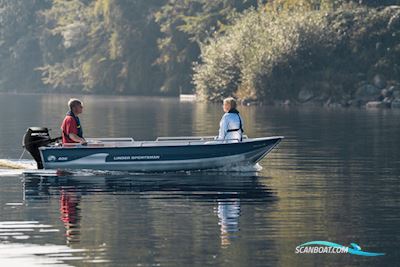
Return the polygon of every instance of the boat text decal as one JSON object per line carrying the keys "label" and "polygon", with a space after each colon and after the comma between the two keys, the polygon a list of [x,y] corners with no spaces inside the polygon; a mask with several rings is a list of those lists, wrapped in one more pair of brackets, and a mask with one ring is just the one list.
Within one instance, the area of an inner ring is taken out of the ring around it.
{"label": "boat text decal", "polygon": [[134,156],[115,156],[114,155],[113,160],[119,161],[130,160],[153,160],[160,159],[160,156],[158,155],[138,155]]}

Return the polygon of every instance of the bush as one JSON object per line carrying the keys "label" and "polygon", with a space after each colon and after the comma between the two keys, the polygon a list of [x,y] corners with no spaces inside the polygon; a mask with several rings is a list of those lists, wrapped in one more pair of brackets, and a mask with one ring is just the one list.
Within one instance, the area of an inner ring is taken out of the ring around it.
{"label": "bush", "polygon": [[400,7],[389,7],[382,9],[363,7],[356,5],[346,5],[335,9],[324,9],[308,11],[300,10],[281,11],[253,10],[247,12],[237,19],[224,35],[215,36],[210,42],[202,47],[201,63],[195,65],[194,83],[198,94],[204,99],[218,100],[233,94],[240,98],[253,98],[261,100],[294,99],[303,87],[313,91],[314,95],[324,95],[340,97],[354,93],[357,84],[364,79],[371,79],[376,74],[380,74],[389,79],[400,80],[398,63],[400,58]]}

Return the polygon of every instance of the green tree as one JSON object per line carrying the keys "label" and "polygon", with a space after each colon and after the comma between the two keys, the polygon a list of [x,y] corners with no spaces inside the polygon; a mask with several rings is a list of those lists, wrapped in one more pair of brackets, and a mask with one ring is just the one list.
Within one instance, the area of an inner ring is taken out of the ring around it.
{"label": "green tree", "polygon": [[69,1],[53,0],[52,7],[42,13],[45,23],[43,30],[42,49],[48,52],[44,56],[44,66],[40,68],[43,74],[43,82],[56,90],[83,90],[88,92],[146,94],[152,94],[157,93],[163,76],[153,63],[158,56],[157,41],[159,30],[152,17],[152,11],[160,5],[160,1],[97,0],[93,1],[85,1],[73,0]]}
{"label": "green tree", "polygon": [[40,75],[34,69],[41,64],[41,55],[39,47],[37,27],[39,23],[37,19],[36,12],[47,7],[49,1],[43,0],[39,1],[31,0],[0,0],[0,90],[7,91],[11,90],[16,91],[26,90],[31,90],[40,86]]}
{"label": "green tree", "polygon": [[202,61],[196,68],[194,80],[198,94],[209,100],[218,100],[233,94],[241,98],[256,98],[262,100],[273,100],[296,99],[302,88],[306,89],[322,100],[342,101],[353,95],[360,85],[372,80],[376,74],[382,75],[394,85],[400,81],[400,68],[398,63],[400,59],[399,39],[400,33],[400,11],[397,7],[373,8],[352,4],[347,4],[337,9],[313,9],[306,11],[288,6],[284,9],[267,8],[244,13],[224,35],[215,36],[202,50]]}
{"label": "green tree", "polygon": [[156,14],[156,20],[160,25],[161,31],[164,36],[159,41],[158,46],[160,50],[160,55],[157,62],[162,68],[165,74],[165,79],[162,88],[162,92],[177,94],[180,92],[193,92],[193,86],[191,82],[193,71],[193,62],[197,61],[201,51],[201,44],[207,41],[216,32],[224,31],[227,26],[233,18],[237,16],[237,12],[240,12],[252,6],[256,7],[259,1],[253,0],[217,0],[213,1],[203,0],[169,0]]}

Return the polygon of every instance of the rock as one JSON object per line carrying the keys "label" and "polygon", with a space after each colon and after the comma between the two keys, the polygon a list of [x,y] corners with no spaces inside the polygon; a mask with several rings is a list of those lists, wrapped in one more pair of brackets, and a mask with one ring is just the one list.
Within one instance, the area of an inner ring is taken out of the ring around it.
{"label": "rock", "polygon": [[329,98],[323,105],[324,107],[333,108],[341,107],[345,107],[344,103],[340,103],[338,102],[333,98]]}
{"label": "rock", "polygon": [[383,76],[378,74],[374,76],[373,81],[374,86],[378,88],[378,89],[382,89],[386,87],[386,81]]}
{"label": "rock", "polygon": [[393,108],[400,108],[400,99],[394,99],[396,100],[392,101],[391,106]]}
{"label": "rock", "polygon": [[361,72],[357,73],[356,76],[357,80],[361,81],[362,80],[366,80],[366,74]]}
{"label": "rock", "polygon": [[390,104],[391,103],[393,99],[390,97],[385,97],[383,100],[384,103],[389,103]]}
{"label": "rock", "polygon": [[299,101],[304,102],[306,102],[312,99],[314,96],[313,92],[311,90],[303,88],[299,93],[298,96]]}
{"label": "rock", "polygon": [[388,29],[391,30],[398,28],[400,25],[400,17],[398,13],[396,14],[394,14],[390,19],[387,26]]}
{"label": "rock", "polygon": [[322,102],[327,101],[329,98],[328,92],[327,94],[324,90],[320,95],[316,97],[316,100]]}
{"label": "rock", "polygon": [[374,86],[370,84],[364,84],[360,86],[355,93],[355,99],[363,101],[375,100],[380,94],[380,90]]}
{"label": "rock", "polygon": [[352,106],[353,103],[352,100],[344,100],[341,104],[342,107],[347,107],[345,108]]}
{"label": "rock", "polygon": [[387,103],[380,101],[371,101],[366,104],[367,109],[368,108],[385,108],[389,107],[388,103]]}
{"label": "rock", "polygon": [[327,107],[332,108],[339,108],[344,106],[340,103],[334,102],[332,102],[328,104]]}
{"label": "rock", "polygon": [[324,104],[323,106],[328,107],[329,107],[332,102],[331,98],[329,98]]}
{"label": "rock", "polygon": [[400,99],[400,91],[394,91],[393,93],[393,97],[396,99]]}
{"label": "rock", "polygon": [[358,99],[353,101],[352,102],[352,106],[360,107],[364,105],[362,104],[365,104],[362,100]]}
{"label": "rock", "polygon": [[387,97],[392,97],[393,95],[394,89],[391,87],[387,88],[389,89],[382,89],[381,94],[382,96]]}
{"label": "rock", "polygon": [[383,45],[383,43],[381,42],[377,42],[375,46],[376,50],[376,51],[380,51],[382,49]]}

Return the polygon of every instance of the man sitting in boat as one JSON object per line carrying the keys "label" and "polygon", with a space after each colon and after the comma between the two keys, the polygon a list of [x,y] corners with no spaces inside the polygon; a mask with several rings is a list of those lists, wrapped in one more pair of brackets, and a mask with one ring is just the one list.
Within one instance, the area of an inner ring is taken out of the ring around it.
{"label": "man sitting in boat", "polygon": [[83,145],[87,144],[86,140],[83,137],[83,132],[78,115],[82,113],[83,108],[81,100],[75,99],[71,99],[67,102],[70,110],[67,113],[61,126],[62,134],[62,144],[71,143],[79,143]]}
{"label": "man sitting in boat", "polygon": [[237,103],[235,99],[231,97],[229,97],[223,100],[223,109],[225,113],[222,117],[220,123],[219,134],[216,140],[238,141],[242,141],[243,130],[242,125],[242,120],[239,114],[239,111],[235,108],[237,107]]}

